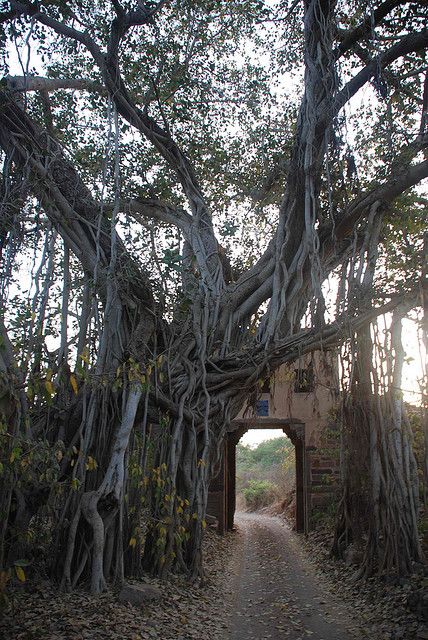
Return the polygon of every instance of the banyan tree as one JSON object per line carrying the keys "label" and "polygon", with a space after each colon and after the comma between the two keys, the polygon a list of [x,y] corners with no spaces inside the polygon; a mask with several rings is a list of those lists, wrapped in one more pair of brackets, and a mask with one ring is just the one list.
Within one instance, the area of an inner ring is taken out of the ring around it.
{"label": "banyan tree", "polygon": [[[29,1],[3,2],[1,21],[0,146],[2,155],[0,240],[1,258],[1,494],[0,565],[9,566],[30,553],[32,528],[39,526],[46,534],[50,570],[66,590],[87,579],[95,593],[104,589],[107,581],[148,570],[161,575],[181,570],[196,578],[202,574],[201,546],[209,481],[217,465],[226,429],[243,404],[278,367],[312,351],[359,345],[352,363],[366,374],[350,378],[354,423],[364,397],[388,393],[376,387],[370,324],[379,314],[416,308],[426,284],[420,271],[425,199],[420,183],[428,174],[427,6],[425,1],[329,1],[195,0]],[[388,491],[377,491],[374,520],[383,520],[379,496],[396,515],[412,493],[412,512],[394,539],[408,548],[408,562],[420,559],[416,530],[417,496],[409,480],[411,453],[396,467],[391,453],[388,463]],[[400,434],[404,427],[401,397],[394,397],[388,417]],[[391,345],[391,388],[399,384],[398,341]],[[352,526],[344,521],[338,529],[339,548]],[[366,414],[360,431],[370,440],[371,418]],[[373,438],[368,454],[384,456]],[[369,567],[380,565],[372,545]],[[394,232],[395,262],[387,246]],[[397,564],[388,550],[389,567]]]}

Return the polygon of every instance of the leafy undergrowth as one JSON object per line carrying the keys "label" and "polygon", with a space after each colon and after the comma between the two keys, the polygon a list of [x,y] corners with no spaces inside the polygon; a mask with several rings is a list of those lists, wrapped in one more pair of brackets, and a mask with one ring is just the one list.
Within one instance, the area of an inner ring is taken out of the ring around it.
{"label": "leafy undergrowth", "polygon": [[356,629],[362,637],[379,640],[428,640],[428,627],[422,619],[421,610],[417,616],[410,610],[409,605],[422,590],[428,593],[428,567],[419,566],[413,576],[399,581],[387,580],[380,577],[374,577],[366,581],[354,579],[356,566],[348,566],[345,562],[335,560],[329,557],[331,542],[331,530],[320,526],[316,530],[310,533],[306,540],[302,537],[303,545],[320,572],[327,575],[334,586],[333,591],[336,596],[339,589],[341,599],[349,606],[357,623]]}
{"label": "leafy undergrowth", "polygon": [[292,488],[295,481],[295,450],[289,438],[283,436],[261,442],[255,448],[238,442],[236,450],[236,463],[237,467],[236,478],[237,500],[240,509],[244,511],[257,511],[268,508]]}
{"label": "leafy undergrowth", "polygon": [[205,538],[205,555],[206,577],[202,587],[190,584],[182,578],[176,577],[169,581],[162,581],[148,577],[143,581],[157,586],[162,592],[162,600],[140,608],[118,602],[117,592],[110,591],[98,596],[91,596],[82,589],[70,594],[60,594],[54,586],[46,581],[30,582],[14,587],[11,593],[11,608],[0,620],[0,637],[4,640],[147,640],[187,640],[205,638],[209,640],[223,640],[227,632],[227,619],[232,599],[229,591],[229,560],[239,542],[233,533],[222,538],[207,530]]}

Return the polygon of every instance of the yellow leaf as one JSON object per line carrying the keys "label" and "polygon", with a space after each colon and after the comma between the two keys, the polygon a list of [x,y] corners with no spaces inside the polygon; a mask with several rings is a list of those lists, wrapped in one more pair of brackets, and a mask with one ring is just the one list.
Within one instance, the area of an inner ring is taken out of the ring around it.
{"label": "yellow leaf", "polygon": [[202,520],[201,525],[202,523],[202,528],[205,529],[206,527],[206,521],[204,520]]}
{"label": "yellow leaf", "polygon": [[98,469],[97,468],[97,463],[95,459],[91,456],[88,456],[86,464],[86,469],[90,471]]}
{"label": "yellow leaf", "polygon": [[25,582],[26,578],[24,570],[19,566],[15,566],[15,572],[17,577],[20,582]]}
{"label": "yellow leaf", "polygon": [[76,396],[78,393],[78,386],[76,378],[72,373],[70,376],[70,383],[73,390]]}
{"label": "yellow leaf", "polygon": [[45,387],[48,392],[50,396],[53,396],[55,394],[55,390],[53,385],[51,381],[48,378],[45,382]]}
{"label": "yellow leaf", "polygon": [[135,547],[137,543],[137,539],[134,537],[132,537],[129,541],[129,546],[133,548]]}

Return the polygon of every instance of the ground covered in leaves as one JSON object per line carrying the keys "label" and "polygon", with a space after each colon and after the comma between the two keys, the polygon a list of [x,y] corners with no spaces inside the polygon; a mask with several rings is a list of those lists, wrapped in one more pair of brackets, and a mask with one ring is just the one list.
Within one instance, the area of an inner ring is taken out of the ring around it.
{"label": "ground covered in leaves", "polygon": [[183,579],[175,578],[167,582],[147,577],[145,581],[158,587],[162,592],[162,599],[141,608],[118,602],[117,592],[111,591],[95,597],[82,590],[69,594],[61,594],[48,582],[30,580],[21,587],[15,586],[10,594],[11,604],[10,610],[0,619],[0,639],[5,640],[150,640],[188,640],[205,638],[209,640],[223,640],[227,634],[231,597],[230,558],[235,552],[235,546],[240,542],[233,533],[223,538],[212,532],[207,532],[205,543],[206,578],[203,586],[191,585]]}
{"label": "ground covered in leaves", "polygon": [[[96,597],[89,595],[83,588],[71,594],[61,594],[48,582],[30,577],[23,585],[15,584],[9,594],[11,602],[10,608],[0,619],[0,639],[5,640],[194,640],[227,640],[231,621],[239,615],[237,582],[240,578],[245,549],[243,532],[232,533],[222,538],[208,530],[205,542],[206,578],[203,586],[191,585],[180,577],[164,582],[147,577],[145,581],[158,587],[162,593],[161,599],[142,608],[118,602],[118,593],[113,590]],[[315,566],[319,576],[318,587],[321,583],[344,605],[349,623],[348,629],[354,637],[373,640],[428,640],[428,630],[421,617],[414,614],[409,607],[413,594],[428,589],[428,578],[420,566],[415,576],[397,583],[379,579],[357,582],[353,579],[355,568],[329,558],[330,533],[325,529],[318,529],[306,538],[295,535],[296,544],[303,549],[303,555]],[[285,635],[291,621],[308,612],[294,611],[291,599],[275,621],[277,634],[279,622]],[[257,600],[263,603],[264,594],[257,589]],[[251,607],[256,605],[255,596],[249,593]],[[261,637],[277,638],[275,634]],[[253,615],[251,628],[255,631]],[[264,608],[259,615],[265,617]]]}
{"label": "ground covered in leaves", "polygon": [[[396,580],[377,577],[364,581],[355,581],[356,567],[330,558],[331,530],[320,527],[315,531],[311,532],[306,540],[302,538],[304,546],[323,576],[327,575],[332,589],[336,596],[339,589],[342,601],[347,604],[355,620],[355,630],[361,637],[379,640],[428,640],[428,627],[423,618],[422,611],[419,606],[419,616],[411,610],[416,594],[424,593],[428,594],[428,567],[419,566],[415,568],[415,574],[406,579]],[[425,607],[425,621],[428,613]]]}

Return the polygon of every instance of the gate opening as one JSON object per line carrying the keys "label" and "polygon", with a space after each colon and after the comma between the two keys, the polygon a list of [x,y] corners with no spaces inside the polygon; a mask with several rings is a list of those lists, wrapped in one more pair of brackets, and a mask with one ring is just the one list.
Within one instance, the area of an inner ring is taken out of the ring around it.
{"label": "gate opening", "polygon": [[240,418],[235,419],[231,424],[230,430],[225,438],[222,459],[218,473],[211,483],[208,500],[208,514],[215,516],[218,521],[218,530],[221,535],[226,531],[233,529],[236,506],[236,447],[242,436],[250,430],[257,429],[282,431],[291,441],[295,449],[295,473],[296,491],[295,528],[297,532],[308,532],[308,509],[306,455],[305,440],[305,427],[302,422],[291,419],[268,418],[264,417],[257,421]]}
{"label": "gate opening", "polygon": [[243,511],[254,512],[264,510],[272,515],[285,513],[290,517],[295,518],[295,448],[290,439],[280,430],[266,430],[250,429],[241,438],[236,446],[236,511]]}

